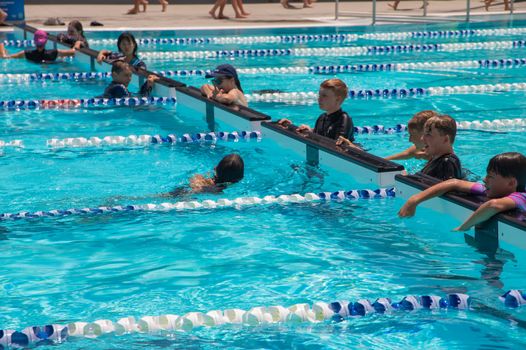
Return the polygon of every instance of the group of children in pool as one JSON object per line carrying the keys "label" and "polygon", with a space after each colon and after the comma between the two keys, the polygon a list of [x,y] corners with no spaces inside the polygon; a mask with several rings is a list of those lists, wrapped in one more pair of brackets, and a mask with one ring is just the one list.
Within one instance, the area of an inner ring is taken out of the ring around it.
{"label": "group of children in pool", "polygon": [[[425,190],[409,199],[399,211],[400,217],[409,217],[414,215],[417,205],[424,201],[451,191],[467,192],[477,195],[485,195],[490,199],[478,208],[457,230],[466,230],[488,219],[497,213],[517,208],[526,212],[526,158],[523,154],[512,152],[497,155],[491,159],[488,165],[484,185],[463,180],[461,164],[453,149],[457,128],[456,120],[447,115],[443,115],[430,110],[417,113],[408,122],[409,141],[413,144],[402,152],[386,157],[387,160],[398,160],[414,158],[428,160],[419,173],[436,178],[443,181]],[[318,117],[314,129],[304,124],[294,130],[301,134],[314,133],[334,140],[337,147],[343,148],[362,149],[354,140],[354,128],[352,119],[341,107],[348,94],[348,88],[341,79],[328,79],[320,85],[318,100],[320,109],[325,112]],[[133,69],[146,69],[146,64],[137,57],[137,43],[132,33],[121,33],[117,43],[118,53],[101,49],[96,60],[100,62],[104,60],[112,63],[112,81],[102,96],[106,98],[117,98],[130,96],[128,85],[131,79]],[[210,99],[235,108],[248,105],[236,70],[231,64],[221,64],[205,76],[212,82],[201,87],[202,94]],[[8,55],[0,43],[0,56],[6,58],[24,58],[36,62],[51,61],[59,57],[72,56],[78,48],[89,47],[80,22],[74,21],[69,24],[67,34],[57,38],[73,47],[69,50],[46,50],[47,33],[39,30],[34,35],[36,49],[22,51],[13,55]],[[219,192],[229,184],[238,182],[244,177],[244,162],[238,154],[230,154],[223,158],[216,167],[214,176],[209,178],[196,174],[190,181],[191,192]],[[155,82],[159,78],[155,75],[150,75],[140,91],[140,95],[149,95]],[[286,129],[292,124],[290,120],[282,119],[277,123]]]}

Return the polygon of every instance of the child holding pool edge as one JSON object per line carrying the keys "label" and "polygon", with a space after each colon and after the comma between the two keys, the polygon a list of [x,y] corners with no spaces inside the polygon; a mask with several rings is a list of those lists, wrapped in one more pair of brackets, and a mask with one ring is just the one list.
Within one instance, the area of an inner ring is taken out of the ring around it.
{"label": "child holding pool edge", "polygon": [[424,127],[426,122],[432,117],[440,116],[437,112],[430,110],[425,110],[415,114],[409,121],[407,128],[409,135],[409,141],[414,144],[405,150],[399,153],[389,156],[384,159],[389,160],[403,160],[415,158],[418,159],[424,159],[429,160],[429,159],[424,150],[424,144],[422,138],[424,134]]}
{"label": "child holding pool edge", "polygon": [[228,105],[234,108],[239,108],[239,106],[247,107],[248,103],[244,94],[236,69],[231,64],[223,64],[218,66],[211,72],[204,76],[208,79],[213,78],[212,85],[206,84],[201,87],[201,93],[208,98],[223,104]]}
{"label": "child holding pool edge", "polygon": [[[133,95],[128,91],[128,86],[131,80],[132,74],[131,67],[123,61],[118,61],[113,63],[112,68],[112,81],[101,96],[103,98],[119,98],[130,97]],[[148,76],[147,80],[141,87],[139,95],[145,97],[149,96],[155,83],[160,78],[154,74]]]}
{"label": "child holding pool edge", "polygon": [[425,157],[429,160],[419,173],[431,176],[443,180],[447,180],[453,178],[462,179],[463,175],[460,160],[455,154],[453,149],[453,145],[456,135],[457,127],[454,119],[447,115],[439,115],[428,119],[424,126],[424,133],[422,137],[422,141],[424,146]]}
{"label": "child holding pool edge", "polygon": [[481,223],[489,219],[499,213],[517,208],[526,212],[526,158],[523,154],[515,152],[509,152],[494,156],[489,162],[487,168],[487,174],[484,180],[484,185],[477,183],[455,179],[451,179],[435,185],[415,195],[411,196],[397,214],[401,217],[410,217],[414,216],[417,206],[424,201],[444,194],[451,191],[455,191],[480,195],[486,195],[489,200],[483,204],[461,225],[453,230],[458,231],[467,231],[472,227]]}
{"label": "child holding pool edge", "polygon": [[[341,146],[345,145],[351,147],[360,149],[358,146],[353,144],[354,138],[354,128],[352,119],[347,113],[343,111],[341,107],[348,94],[348,89],[345,83],[341,80],[335,78],[326,80],[320,84],[318,100],[319,108],[326,112],[319,116],[315,124],[314,128],[310,128],[308,125],[302,124],[295,130],[299,133],[309,132],[330,138],[336,140],[336,145]],[[293,123],[287,119],[281,119],[277,123],[283,127],[287,127]]]}
{"label": "child holding pool edge", "polygon": [[59,41],[70,46],[75,49],[86,48],[90,47],[84,33],[83,27],[81,22],[77,20],[72,20],[68,25],[67,34],[61,33],[56,36]]}
{"label": "child holding pool edge", "polygon": [[103,50],[99,51],[97,58],[97,62],[102,63],[103,60],[108,60],[112,62],[118,60],[123,60],[129,64],[133,67],[137,69],[147,69],[146,64],[137,56],[138,46],[135,37],[129,32],[123,32],[119,37],[117,43],[118,52],[113,52],[109,50]]}

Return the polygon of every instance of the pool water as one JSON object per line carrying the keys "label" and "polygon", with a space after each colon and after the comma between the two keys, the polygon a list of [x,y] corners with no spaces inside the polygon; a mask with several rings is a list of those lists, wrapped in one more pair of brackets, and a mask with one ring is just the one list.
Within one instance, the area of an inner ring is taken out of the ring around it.
{"label": "pool water", "polygon": [[[231,325],[156,335],[103,336],[95,339],[71,338],[60,347],[75,349],[90,348],[140,349],[165,348],[383,348],[387,349],[418,348],[442,349],[503,348],[525,348],[525,329],[508,318],[526,319],[525,309],[507,309],[497,298],[509,289],[522,288],[526,275],[522,253],[491,252],[472,245],[464,234],[450,231],[460,222],[419,207],[417,217],[403,221],[396,216],[403,201],[397,197],[330,202],[145,213],[133,212],[94,216],[77,216],[1,222],[0,231],[2,250],[0,329],[22,329],[26,326],[167,314],[265,306],[389,297],[397,301],[408,295],[440,295],[455,292],[471,294],[476,303],[508,315],[474,310],[405,312],[314,324]],[[245,161],[245,178],[219,194],[188,195],[178,200],[201,200],[373,188],[354,180],[353,175],[309,166],[302,159],[270,140],[164,146],[50,150],[45,143],[51,138],[204,132],[207,125],[202,115],[171,105],[140,107],[89,107],[67,110],[0,110],[0,140],[23,139],[25,149],[2,149],[0,213],[163,202],[170,200],[159,195],[185,185],[193,174],[210,172],[225,154],[238,152]],[[388,72],[246,75],[240,76],[246,93],[270,88],[286,92],[316,92],[322,80],[335,76],[345,80],[351,89],[427,87],[524,82],[524,68],[503,69],[465,68],[439,68]],[[406,121],[419,110],[434,109],[460,120],[524,118],[524,91],[513,91],[384,99],[348,99],[343,105],[357,126],[381,124],[389,127]],[[145,59],[150,70],[208,69],[227,61],[240,68],[301,66],[399,62],[450,61],[525,57],[520,48],[507,50],[481,50],[450,52],[403,53],[349,57],[243,57],[232,59]],[[524,150],[526,138],[523,127],[499,132],[459,131],[454,149],[475,180],[483,177],[488,159],[499,152]],[[110,79],[81,81],[3,82],[0,100],[86,98],[101,94]],[[442,43],[517,40],[520,36],[501,36],[399,40],[362,40],[344,43],[328,42],[289,44],[183,45],[148,45],[141,52],[262,48],[364,46],[414,42]],[[257,103],[250,106],[273,117],[313,125],[320,112],[317,104]],[[371,28],[322,28],[258,31],[177,33],[181,36],[205,37],[235,35],[247,36],[310,33],[365,33]],[[373,154],[384,156],[408,146],[407,133],[383,135],[357,135],[357,140]],[[43,67],[14,59],[0,62],[0,73],[83,72],[73,60]],[[461,29],[469,25],[383,26],[374,29],[378,32]],[[526,27],[526,22],[518,20],[511,23],[477,23],[469,28]],[[199,86],[207,81],[202,76],[177,77],[189,85]],[[87,33],[95,40],[116,38],[117,32]],[[173,32],[141,32],[139,37],[173,37]],[[403,161],[410,173],[424,166],[421,161]],[[232,126],[219,124],[219,130],[232,131]]]}

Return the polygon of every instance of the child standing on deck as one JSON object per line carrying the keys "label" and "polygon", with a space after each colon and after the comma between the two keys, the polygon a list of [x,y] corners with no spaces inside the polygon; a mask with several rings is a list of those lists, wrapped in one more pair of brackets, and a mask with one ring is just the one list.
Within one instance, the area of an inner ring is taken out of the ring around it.
{"label": "child standing on deck", "polygon": [[498,213],[517,208],[522,211],[526,211],[526,158],[523,154],[514,152],[500,154],[493,157],[489,162],[487,168],[487,174],[484,180],[484,185],[477,183],[454,179],[451,179],[435,185],[411,197],[407,201],[398,213],[400,217],[409,217],[414,216],[417,205],[424,201],[441,195],[450,191],[456,191],[475,194],[476,195],[485,195],[489,200],[483,204],[460,226],[454,229],[458,231],[467,231],[472,227],[489,219]]}

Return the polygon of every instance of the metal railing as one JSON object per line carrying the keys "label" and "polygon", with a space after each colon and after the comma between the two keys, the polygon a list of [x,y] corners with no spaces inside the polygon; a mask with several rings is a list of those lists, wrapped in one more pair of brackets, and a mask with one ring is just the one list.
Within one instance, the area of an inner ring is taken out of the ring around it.
{"label": "metal railing", "polygon": [[[371,14],[355,13],[348,11],[340,11],[340,0],[335,0],[335,20],[338,20],[341,16],[350,17],[371,17],[372,25],[376,24],[379,19],[383,21],[394,21],[392,22],[401,21],[420,21],[424,22],[431,21],[443,21],[447,22],[452,21],[459,21],[458,17],[455,16],[451,17],[428,16],[428,0],[423,0],[422,13],[421,15],[411,15],[389,16],[378,16],[377,11],[377,0],[372,0],[372,7]],[[469,22],[471,18],[471,0],[466,0],[466,4],[464,21]],[[509,13],[510,15],[514,13],[514,0],[510,0],[510,4]]]}

